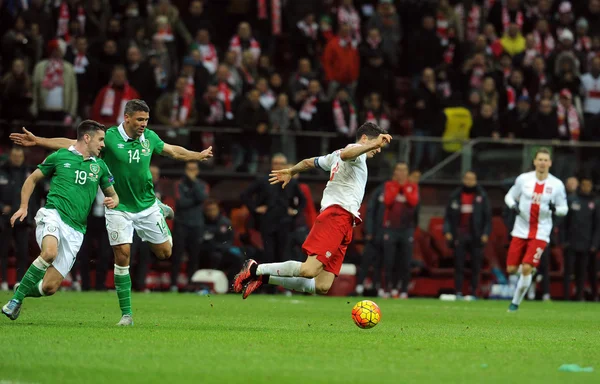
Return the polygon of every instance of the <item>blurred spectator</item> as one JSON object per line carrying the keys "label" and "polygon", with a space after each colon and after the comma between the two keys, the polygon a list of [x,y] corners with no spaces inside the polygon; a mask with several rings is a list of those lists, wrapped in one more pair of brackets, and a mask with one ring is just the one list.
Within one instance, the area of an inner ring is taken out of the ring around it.
{"label": "blurred spectator", "polygon": [[[198,38],[200,30],[205,30],[207,35],[214,32],[213,25],[205,11],[204,6],[204,0],[191,0],[189,4],[188,12],[184,13],[182,17],[182,21],[186,29],[191,36],[195,36]],[[216,70],[216,65],[214,69]]]}
{"label": "blurred spectator", "polygon": [[346,24],[342,24],[339,28],[338,35],[327,43],[322,59],[322,64],[326,79],[329,83],[327,95],[328,99],[332,99],[339,87],[343,86],[348,88],[351,95],[354,95],[354,91],[358,80],[359,74],[360,59],[357,47],[358,42],[351,37],[351,28]]}
{"label": "blurred spectator", "polygon": [[111,15],[111,8],[108,0],[91,0],[84,3],[86,14],[85,35],[90,38],[101,38],[105,36],[108,22]]}
{"label": "blurred spectator", "polygon": [[301,99],[297,101],[299,108],[299,116],[303,131],[318,131],[327,130],[326,124],[329,122],[330,109],[321,88],[320,83],[316,80],[311,80],[308,85],[308,89]]}
{"label": "blurred spectator", "polygon": [[99,65],[97,82],[100,86],[100,84],[105,84],[109,82],[112,75],[113,68],[117,65],[122,65],[122,59],[119,53],[117,44],[115,40],[109,39],[104,42],[102,48],[102,52],[98,55],[99,61]]}
{"label": "blurred spectator", "polygon": [[71,64],[63,60],[63,49],[59,45],[59,40],[52,40],[48,42],[49,59],[40,61],[35,67],[32,80],[33,84],[33,102],[31,107],[32,113],[36,116],[38,120],[46,121],[63,122],[67,125],[71,123],[77,112],[78,96],[76,76],[73,68]]}
{"label": "blurred spectator", "polygon": [[131,87],[138,91],[140,97],[144,99],[152,109],[154,107],[158,92],[156,84],[156,79],[152,69],[148,62],[143,59],[142,52],[138,46],[132,45],[127,49],[127,58],[126,71],[127,79]]}
{"label": "blurred spectator", "polygon": [[257,72],[259,77],[263,77],[268,78],[275,70],[271,63],[271,60],[269,56],[265,54],[262,54],[259,58],[257,65]]}
{"label": "blurred spectator", "polygon": [[351,138],[355,136],[358,125],[358,113],[347,91],[343,88],[339,88],[337,91],[332,103],[332,110],[333,120],[337,133],[346,137]]}
{"label": "blurred spectator", "polygon": [[[210,75],[215,75],[219,62],[218,51],[214,44],[212,44],[210,37],[209,30],[205,28],[198,29],[196,34],[196,38],[190,47],[190,51],[197,50],[200,52],[203,66],[204,66]],[[196,1],[198,3],[202,2]]]}
{"label": "blurred spectator", "polygon": [[600,0],[589,0],[587,3],[587,9],[583,13],[583,15],[589,23],[590,29],[590,35],[595,36],[600,35]]}
{"label": "blurred spectator", "polygon": [[362,122],[372,122],[376,124],[387,132],[391,131],[390,130],[390,113],[388,109],[382,102],[380,94],[374,92],[369,95],[365,107],[360,120]]}
{"label": "blurred spectator", "polygon": [[556,46],[556,42],[554,37],[550,29],[548,20],[542,18],[537,21],[535,29],[533,32],[533,36],[535,41],[535,47],[537,52],[545,58],[548,58],[555,48]]}
{"label": "blurred spectator", "polygon": [[123,66],[119,65],[113,68],[111,80],[107,85],[102,88],[96,97],[90,115],[91,118],[108,127],[117,125],[123,122],[126,103],[131,100],[140,98],[139,93],[127,83],[126,71]]}
{"label": "blurred spectator", "polygon": [[479,283],[480,272],[483,261],[483,255],[482,248],[487,244],[491,230],[491,206],[486,192],[477,182],[477,175],[471,171],[467,171],[463,177],[463,186],[456,189],[451,195],[446,210],[444,222],[444,229],[445,237],[449,244],[455,251],[455,288],[458,298],[463,296],[463,277],[467,251],[470,255],[471,283],[471,295],[476,296]]}
{"label": "blurred spectator", "polygon": [[242,63],[238,68],[242,81],[242,93],[246,93],[254,88],[256,81],[258,77],[257,62],[250,51],[245,51],[242,55]]}
{"label": "blurred spectator", "polygon": [[361,66],[358,87],[356,93],[356,99],[359,105],[364,104],[364,98],[371,92],[376,92],[380,94],[386,102],[391,101],[393,90],[394,79],[389,69],[389,59],[383,50],[383,44],[379,29],[371,28],[365,41],[360,46],[360,56]]}
{"label": "blurred spectator", "polygon": [[435,26],[435,19],[430,15],[425,15],[422,20],[422,24],[421,29],[414,34],[412,39],[407,43],[409,44],[407,56],[411,58],[411,74],[416,75],[422,73],[425,68],[436,68],[442,61],[442,47],[441,42],[436,33]]}
{"label": "blurred spectator", "polygon": [[173,55],[175,52],[175,48],[173,44],[176,36],[182,38],[185,42],[187,47],[192,41],[192,37],[180,19],[178,9],[171,4],[169,0],[159,0],[158,3],[149,13],[148,21],[150,30],[154,38],[164,42],[169,45],[169,50]]}
{"label": "blurred spectator", "polygon": [[230,76],[230,69],[225,65],[219,65],[216,76],[216,82],[215,84],[218,90],[218,99],[222,102],[224,106],[225,118],[226,121],[232,121],[235,117],[234,113],[236,112],[237,101],[238,95],[232,88],[229,82]]}
{"label": "blurred spectator", "polygon": [[478,36],[482,27],[483,18],[485,13],[481,6],[474,0],[464,0],[456,5],[454,9],[457,19],[457,25],[465,27],[461,30],[459,30],[459,40],[469,43],[474,43]]}
{"label": "blurred spectator", "polygon": [[300,58],[307,57],[311,59],[311,62],[316,63],[315,61],[317,54],[317,48],[319,33],[319,26],[316,22],[314,13],[307,13],[296,25],[296,30],[292,38],[294,43],[294,53],[296,58]]}
{"label": "blurred spectator", "polygon": [[353,0],[341,0],[341,6],[337,10],[337,19],[338,25],[348,25],[350,29],[350,38],[360,43],[362,37],[360,29],[361,25],[361,22],[359,14],[355,7],[354,8]]}
{"label": "blurred spectator", "polygon": [[78,104],[78,115],[87,118],[90,113],[90,108],[94,100],[94,97],[100,84],[97,84],[97,80],[99,65],[95,58],[88,54],[88,39],[84,36],[78,36],[75,40],[75,44],[71,46],[64,59],[72,64],[76,75],[78,92],[79,97]]}
{"label": "blurred spectator", "polygon": [[241,65],[242,61],[243,53],[247,51],[251,52],[253,60],[256,64],[261,53],[261,49],[260,45],[256,39],[252,35],[252,30],[250,24],[246,22],[241,22],[238,27],[237,34],[233,36],[230,42],[229,46],[229,50],[237,53],[237,65]]}
{"label": "blurred spectator", "polygon": [[590,177],[582,177],[579,191],[568,196],[569,211],[565,221],[565,243],[564,294],[565,300],[571,299],[571,277],[575,264],[576,288],[575,301],[583,301],[584,287],[587,276],[590,284],[592,301],[597,301],[597,252],[600,245],[600,210],[598,198],[592,194],[593,183]]}
{"label": "blurred spectator", "polygon": [[56,37],[61,39],[68,43],[70,42],[72,38],[77,37],[70,33],[70,23],[75,20],[81,24],[85,23],[86,16],[82,1],[76,0],[60,0],[54,2],[54,6],[52,10],[54,20],[57,20]]}
{"label": "blurred spectator", "polygon": [[494,80],[491,76],[488,76],[483,79],[481,90],[482,102],[484,104],[489,104],[493,109],[493,113],[497,116],[499,109],[499,105],[500,97],[498,92],[496,88],[496,84]]}
{"label": "blurred spectator", "polygon": [[33,67],[35,56],[34,52],[35,50],[34,42],[31,38],[30,34],[27,30],[25,20],[23,16],[18,16],[15,20],[13,28],[8,30],[2,37],[0,50],[2,58],[0,65],[5,68],[9,68],[14,59],[19,58],[24,59],[27,68],[29,69]]}
{"label": "blurred spectator", "polygon": [[[238,69],[237,64],[237,53],[233,51],[227,51],[224,58],[223,65],[228,69],[227,76],[225,79],[229,85],[236,93],[241,94],[244,82],[242,78],[241,73]],[[217,79],[220,76],[217,70]]]}
{"label": "blurred spectator", "polygon": [[593,117],[600,114],[600,57],[596,56],[591,62],[590,71],[587,73],[581,76],[581,81],[584,98],[583,112],[584,114],[586,128]]}
{"label": "blurred spectator", "polygon": [[176,204],[175,209],[177,213],[174,223],[173,236],[173,249],[171,283],[171,291],[177,291],[177,281],[184,251],[187,251],[189,262],[188,271],[188,278],[197,270],[192,266],[197,266],[204,232],[204,223],[203,206],[204,202],[208,196],[208,189],[207,185],[203,180],[199,179],[199,166],[197,162],[191,161],[185,164],[185,173],[181,180],[177,183]]}
{"label": "blurred spectator", "polygon": [[[243,203],[247,206],[253,217],[255,228],[261,232],[264,248],[264,258],[261,262],[283,261],[287,259],[287,248],[293,220],[298,213],[303,211],[306,200],[298,185],[297,179],[292,179],[284,189],[276,185],[272,185],[268,182],[269,177],[265,175],[260,177],[249,186],[240,196]],[[285,155],[278,153],[271,158],[271,170],[277,170],[283,169],[287,163]]]}
{"label": "blurred spectator", "polygon": [[138,28],[143,26],[147,17],[147,13],[148,9],[143,9],[140,12],[140,6],[137,1],[132,1],[127,3],[125,7],[124,13],[122,21],[124,26],[124,33],[127,38],[134,36]]}
{"label": "blurred spectator", "polygon": [[201,125],[219,126],[225,121],[225,110],[224,103],[219,98],[219,90],[217,86],[213,85],[208,85],[207,91],[199,102],[199,112]]}
{"label": "blurred spectator", "polygon": [[474,119],[474,124],[470,131],[470,138],[494,138],[496,139],[500,137],[501,128],[494,114],[494,109],[492,105],[488,103],[482,103],[480,107],[480,112],[478,116]]}
{"label": "blurred spectator", "polygon": [[27,9],[22,12],[22,15],[25,20],[33,29],[33,25],[36,25],[38,30],[39,35],[49,38],[54,35],[55,27],[54,21],[51,14],[48,11],[46,7],[46,0],[31,0]]}
{"label": "blurred spectator", "polygon": [[475,119],[476,119],[479,115],[481,107],[482,101],[481,93],[477,90],[472,90],[469,93],[468,99],[466,103],[466,106],[470,113],[474,120]]}
{"label": "blurred spectator", "polygon": [[556,111],[553,107],[552,101],[547,99],[540,100],[538,109],[533,119],[529,131],[524,133],[522,137],[527,139],[546,140],[555,140],[559,137],[558,128],[558,119]]}
{"label": "blurred spectator", "polygon": [[138,26],[135,31],[134,35],[130,38],[129,42],[129,46],[133,46],[137,47],[140,51],[142,58],[149,59],[152,48],[152,43],[150,38],[147,33],[146,26]]}
{"label": "blurred spectator", "polygon": [[209,83],[210,83],[211,77],[207,69],[203,66],[201,62],[196,62],[188,56],[184,58],[179,77],[184,77],[186,81],[187,92],[196,99],[199,96],[204,94]]}
{"label": "blurred spectator", "polygon": [[313,72],[310,60],[306,58],[302,58],[298,60],[298,66],[297,71],[291,74],[288,87],[291,96],[294,103],[299,103],[305,99],[308,93],[309,82],[317,78],[316,74]]}
{"label": "blurred spectator", "polygon": [[543,87],[549,84],[550,80],[546,73],[546,66],[545,59],[541,56],[536,56],[533,61],[533,65],[528,72],[527,79],[527,86],[528,92],[534,100],[539,102],[541,98],[541,91]]}
{"label": "blurred spectator", "polygon": [[516,108],[508,111],[502,120],[503,124],[503,129],[502,136],[510,138],[521,138],[529,132],[533,123],[534,116],[531,109],[531,99],[526,95],[520,95],[516,103]]}
{"label": "blurred spectator", "polygon": [[[414,128],[413,135],[420,137],[427,136],[440,137],[444,128],[443,121],[441,100],[437,92],[436,80],[434,71],[430,67],[423,70],[422,78],[419,87],[415,92],[413,105],[414,111]],[[438,154],[438,143],[434,142],[417,141],[414,146],[414,162],[415,166],[421,168],[425,151],[427,154],[430,166],[435,164]]]}
{"label": "blurred spectator", "polygon": [[[127,47],[127,36],[126,36],[122,26],[122,19],[118,17],[114,16],[109,18],[106,31],[106,40],[110,40],[114,41],[116,49],[117,54],[120,58],[124,54]],[[100,42],[105,41],[101,39]]]}
{"label": "blurred spectator", "polygon": [[234,168],[237,169],[244,164],[245,170],[251,173],[256,173],[258,162],[258,156],[268,154],[270,147],[270,137],[268,136],[269,124],[269,119],[267,111],[260,105],[260,95],[259,90],[255,89],[248,92],[246,99],[241,104],[237,113],[237,124],[244,131],[240,138],[243,147],[236,143],[234,150]]}
{"label": "blurred spectator", "polygon": [[[557,105],[558,131],[558,135],[557,139],[564,141],[573,142],[579,141],[582,126],[577,111],[572,102],[572,95],[569,90],[563,89],[560,93],[559,103]],[[577,152],[576,148],[571,148],[567,146],[562,146],[555,149],[553,167],[555,175],[563,181],[568,177],[574,175],[577,168]]]}
{"label": "blurred spectator", "polygon": [[284,86],[282,76],[277,72],[275,72],[270,75],[269,80],[269,86],[272,91],[277,95],[282,93],[287,92]]}
{"label": "blurred spectator", "polygon": [[4,75],[0,81],[0,114],[1,118],[9,121],[16,120],[31,120],[30,106],[32,102],[32,87],[31,80],[25,69],[25,62],[21,59],[16,59],[12,62],[11,70]]}
{"label": "blurred spectator", "polygon": [[521,4],[521,0],[507,0],[505,1],[495,1],[490,10],[488,16],[488,20],[500,34],[504,34],[512,23],[516,24],[521,31],[526,20],[524,10]]}
{"label": "blurred spectator", "polygon": [[[157,101],[155,116],[160,124],[169,126],[175,128],[181,128],[195,125],[198,119],[198,114],[194,98],[193,93],[188,90],[188,81],[187,77],[182,75],[178,77],[173,92],[163,94]],[[168,132],[173,132],[172,137],[176,136],[175,129]]]}
{"label": "blurred spectator", "polygon": [[12,228],[9,221],[13,214],[21,207],[21,188],[24,182],[33,170],[25,164],[25,154],[22,147],[13,147],[10,151],[7,161],[0,165],[0,237],[1,244],[0,251],[0,269],[2,280],[1,290],[7,290],[7,264],[8,254],[13,238],[15,243],[17,282],[22,279],[29,261],[29,237],[34,215],[39,206],[39,198],[35,192],[29,203],[29,213],[23,221],[17,220]]}
{"label": "blurred spectator", "polygon": [[375,13],[369,20],[367,26],[368,30],[375,28],[381,33],[382,39],[381,48],[386,56],[389,60],[389,64],[394,68],[398,65],[400,43],[402,39],[402,31],[400,19],[392,0],[380,0]]}
{"label": "blurred spectator", "polygon": [[529,93],[524,83],[524,77],[523,72],[519,69],[514,69],[510,74],[506,88],[506,92],[504,96],[503,104],[505,105],[505,109],[509,111],[513,110],[516,106],[518,100],[523,96],[529,97]]}
{"label": "blurred spectator", "polygon": [[569,30],[571,33],[575,33],[574,23],[575,19],[573,11],[571,2],[567,1],[561,1],[558,8],[558,23],[555,27],[556,34],[560,36],[565,30]]}
{"label": "blurred spectator", "polygon": [[540,55],[537,49],[534,34],[527,34],[525,37],[525,43],[524,50],[513,57],[513,63],[516,67],[527,68],[533,67],[532,66],[535,58]]}
{"label": "blurred spectator", "polygon": [[[222,270],[227,276],[229,281],[233,281],[235,275],[240,269],[244,260],[244,255],[239,247],[233,246],[234,236],[234,232],[231,226],[231,221],[224,215],[220,212],[219,205],[216,200],[206,199],[204,206],[204,231],[200,251],[200,255],[207,258],[212,268]],[[189,261],[188,268],[188,276],[192,276],[197,269],[198,262]]]}
{"label": "blurred spectator", "polygon": [[547,59],[547,65],[549,73],[551,73],[555,76],[559,77],[564,69],[565,65],[567,65],[578,75],[586,64],[585,56],[574,50],[574,38],[573,33],[569,30],[564,30],[558,37],[559,41],[559,45]]}
{"label": "blurred spectator", "polygon": [[462,25],[458,23],[458,18],[453,7],[451,7],[449,0],[439,0],[436,12],[436,31],[441,43],[444,47],[448,45],[449,37],[449,29],[452,28],[456,31],[456,36],[462,36]]}
{"label": "blurred spectator", "polygon": [[289,104],[288,97],[285,93],[281,93],[277,98],[277,102],[273,109],[269,113],[269,120],[272,132],[281,133],[277,136],[279,142],[275,141],[273,144],[273,150],[271,151],[284,153],[292,159],[296,159],[295,137],[289,134],[292,131],[299,131],[301,128],[299,119],[297,113]]}
{"label": "blurred spectator", "polygon": [[588,34],[589,26],[587,20],[583,18],[581,18],[576,22],[575,49],[579,52],[586,54],[591,51],[592,47],[592,40]]}

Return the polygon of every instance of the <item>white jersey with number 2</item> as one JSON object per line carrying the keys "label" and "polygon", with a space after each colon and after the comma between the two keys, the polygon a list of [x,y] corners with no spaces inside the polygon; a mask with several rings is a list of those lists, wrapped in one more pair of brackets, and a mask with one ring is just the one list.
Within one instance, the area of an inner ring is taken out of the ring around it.
{"label": "white jersey with number 2", "polygon": [[[315,167],[330,172],[330,178],[323,193],[323,197],[321,201],[321,211],[333,205],[338,205],[352,214],[360,220],[359,210],[364,196],[368,173],[366,162],[367,155],[363,154],[353,160],[344,161],[340,158],[341,150],[338,150],[330,154],[315,158]],[[346,148],[352,146],[360,145],[362,144],[349,144]]]}
{"label": "white jersey with number 2", "polygon": [[511,233],[513,237],[524,239],[536,239],[544,241],[548,244],[553,226],[552,215],[549,204],[552,203],[556,207],[555,214],[558,216],[565,216],[568,212],[568,207],[565,188],[561,180],[550,174],[545,180],[541,181],[537,179],[535,170],[531,172],[524,173],[519,176],[505,197],[505,203],[511,208],[517,204],[520,212],[515,221],[514,227]]}

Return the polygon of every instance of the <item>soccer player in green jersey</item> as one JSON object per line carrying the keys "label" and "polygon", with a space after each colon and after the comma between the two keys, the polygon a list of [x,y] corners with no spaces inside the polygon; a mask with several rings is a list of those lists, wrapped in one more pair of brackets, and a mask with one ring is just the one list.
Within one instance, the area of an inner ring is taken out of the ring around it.
{"label": "soccer player in green jersey", "polygon": [[[182,147],[164,143],[155,132],[147,128],[149,117],[149,108],[143,100],[130,100],[125,106],[123,123],[106,131],[106,146],[102,153],[102,158],[114,174],[115,180],[115,189],[120,199],[120,205],[114,210],[106,210],[105,216],[109,240],[114,252],[115,262],[114,270],[116,290],[122,314],[122,318],[117,325],[133,325],[131,302],[131,280],[129,272],[130,258],[130,245],[133,240],[134,228],[142,240],[148,242],[154,254],[160,259],[166,259],[171,256],[172,246],[172,237],[164,219],[173,216],[171,208],[158,202],[154,194],[152,178],[149,168],[152,155],[157,154],[181,161],[202,161],[212,156],[212,146],[201,152],[190,151]],[[68,147],[73,141],[65,138],[38,138],[25,129],[23,134],[11,134],[11,139],[17,144],[25,146],[37,145],[52,149]]]}
{"label": "soccer player in green jersey", "polygon": [[74,264],[85,234],[88,216],[99,186],[105,194],[104,204],[110,211],[119,205],[119,198],[113,186],[113,177],[104,161],[97,158],[105,144],[105,127],[95,121],[85,120],[77,128],[77,141],[67,149],[62,148],[48,156],[26,180],[22,186],[20,209],[10,218],[11,227],[18,220],[22,222],[27,215],[29,199],[37,183],[45,177],[51,178],[50,189],[45,206],[38,211],[35,217],[36,229],[36,239],[42,252],[28,269],[12,298],[2,309],[2,313],[12,320],[16,320],[20,313],[22,303],[25,297],[37,297],[54,295]]}

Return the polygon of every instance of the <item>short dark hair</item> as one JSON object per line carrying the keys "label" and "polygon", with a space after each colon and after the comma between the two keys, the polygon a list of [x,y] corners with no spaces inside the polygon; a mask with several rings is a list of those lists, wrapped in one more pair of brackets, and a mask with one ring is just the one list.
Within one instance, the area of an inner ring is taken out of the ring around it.
{"label": "short dark hair", "polygon": [[105,131],[105,126],[93,120],[84,120],[78,125],[77,130],[77,140],[81,140],[86,134],[92,136],[98,131]]}
{"label": "short dark hair", "polygon": [[150,109],[146,102],[142,100],[138,99],[132,99],[126,103],[125,108],[124,114],[131,116],[132,115],[136,112],[145,112],[149,113]]}
{"label": "short dark hair", "polygon": [[357,131],[356,138],[358,140],[364,135],[366,135],[369,139],[373,139],[377,137],[381,134],[386,134],[385,130],[380,127],[376,124],[372,122],[367,122],[362,125],[362,127],[361,125]]}
{"label": "short dark hair", "polygon": [[549,149],[545,147],[541,147],[536,150],[536,151],[533,158],[535,160],[539,154],[547,154],[551,159],[551,153]]}

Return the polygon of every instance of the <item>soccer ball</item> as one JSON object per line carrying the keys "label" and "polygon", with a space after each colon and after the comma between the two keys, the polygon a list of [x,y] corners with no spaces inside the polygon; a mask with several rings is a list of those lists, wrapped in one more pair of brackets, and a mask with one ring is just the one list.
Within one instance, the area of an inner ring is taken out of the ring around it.
{"label": "soccer ball", "polygon": [[364,329],[368,329],[372,328],[379,323],[381,317],[381,313],[380,309],[377,304],[372,301],[368,300],[364,300],[359,302],[353,307],[352,312],[352,318],[357,326]]}

